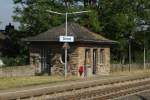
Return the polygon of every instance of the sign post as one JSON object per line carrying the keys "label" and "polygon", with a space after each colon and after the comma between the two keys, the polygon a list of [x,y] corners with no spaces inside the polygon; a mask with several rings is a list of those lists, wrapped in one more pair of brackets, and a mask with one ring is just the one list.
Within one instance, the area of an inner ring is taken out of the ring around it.
{"label": "sign post", "polygon": [[[64,68],[65,72],[65,80],[67,76],[67,62],[68,64],[67,59],[67,48],[65,48],[65,70]],[[67,24],[67,17],[68,13],[64,14],[66,15],[66,31],[65,35],[67,36],[67,27],[68,29]],[[67,43],[67,42],[66,41],[66,43]]]}
{"label": "sign post", "polygon": [[67,76],[67,50],[69,49],[69,45],[68,42],[74,42],[74,37],[72,36],[60,36],[59,39],[60,42],[64,42],[63,48],[65,48],[65,69],[64,67],[65,73],[65,79]]}

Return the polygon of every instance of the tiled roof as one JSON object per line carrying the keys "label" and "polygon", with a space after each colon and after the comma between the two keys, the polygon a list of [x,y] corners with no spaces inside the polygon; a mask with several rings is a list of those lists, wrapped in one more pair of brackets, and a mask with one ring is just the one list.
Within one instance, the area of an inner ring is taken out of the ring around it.
{"label": "tiled roof", "polygon": [[[72,23],[68,23],[68,30],[67,28],[68,32],[67,31],[69,37],[70,36],[74,36],[75,42],[77,41],[80,42],[84,41],[84,42],[88,41],[89,42],[108,42],[112,43],[116,41],[112,41],[96,33],[90,31],[86,28],[79,25],[80,24]],[[61,24],[63,25],[58,26],[48,30],[49,31],[47,31],[36,36],[30,37],[23,39],[25,41],[35,41],[33,42],[38,41],[59,41],[59,36],[64,36],[65,34],[65,24]]]}

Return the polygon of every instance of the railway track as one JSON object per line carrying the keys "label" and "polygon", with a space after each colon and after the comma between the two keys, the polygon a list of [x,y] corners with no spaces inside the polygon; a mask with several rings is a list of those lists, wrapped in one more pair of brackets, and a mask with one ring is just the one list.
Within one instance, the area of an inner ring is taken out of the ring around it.
{"label": "railway track", "polygon": [[[150,82],[148,81],[146,82],[142,82],[131,84],[118,87],[114,88],[111,88],[108,92],[107,90],[103,92],[99,93],[99,90],[96,94],[97,94],[95,97],[89,99],[92,100],[100,100],[111,99],[115,99],[116,98],[117,100],[118,96],[120,98],[122,96],[126,96],[132,94],[136,94],[134,93],[141,92],[146,90],[150,90]],[[98,95],[97,93],[98,93],[100,94]]]}
{"label": "railway track", "polygon": [[102,100],[115,99],[115,98],[131,94],[142,91],[149,90],[150,90],[150,78],[146,78],[148,79],[143,79],[131,81],[124,82],[120,83],[116,83],[103,86],[99,86],[86,89],[82,90],[75,91],[63,93],[64,94],[59,94],[47,97],[47,100]]}
{"label": "railway track", "polygon": [[142,75],[144,76],[137,76],[117,78],[113,79],[105,80],[100,80],[98,79],[85,82],[78,82],[73,84],[69,84],[52,87],[47,87],[43,88],[33,89],[21,91],[12,92],[4,93],[0,93],[0,100],[41,100],[101,100],[114,99],[123,96],[146,90],[150,90],[150,77],[148,76]]}

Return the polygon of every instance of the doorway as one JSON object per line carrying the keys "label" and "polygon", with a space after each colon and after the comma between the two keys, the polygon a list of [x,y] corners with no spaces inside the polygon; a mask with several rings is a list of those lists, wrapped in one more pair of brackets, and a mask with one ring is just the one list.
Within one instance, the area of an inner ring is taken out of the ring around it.
{"label": "doorway", "polygon": [[97,49],[93,49],[93,68],[92,73],[95,74],[96,74],[97,68]]}
{"label": "doorway", "polygon": [[40,50],[41,60],[40,58],[41,64],[41,74],[46,74],[50,75],[51,73],[51,65],[50,61],[51,55],[50,48],[46,47],[42,47]]}
{"label": "doorway", "polygon": [[86,48],[85,51],[84,66],[84,76],[86,77],[88,74],[88,69],[90,66],[91,59],[90,61],[91,56],[90,49]]}

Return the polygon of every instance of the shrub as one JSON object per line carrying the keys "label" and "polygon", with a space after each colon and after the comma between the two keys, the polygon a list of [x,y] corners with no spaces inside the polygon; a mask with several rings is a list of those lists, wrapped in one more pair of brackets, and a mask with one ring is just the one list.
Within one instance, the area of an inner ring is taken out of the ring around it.
{"label": "shrub", "polygon": [[16,58],[10,57],[3,57],[2,60],[6,67],[9,66],[17,66],[26,65],[27,61],[27,58],[25,57],[14,57]]}

